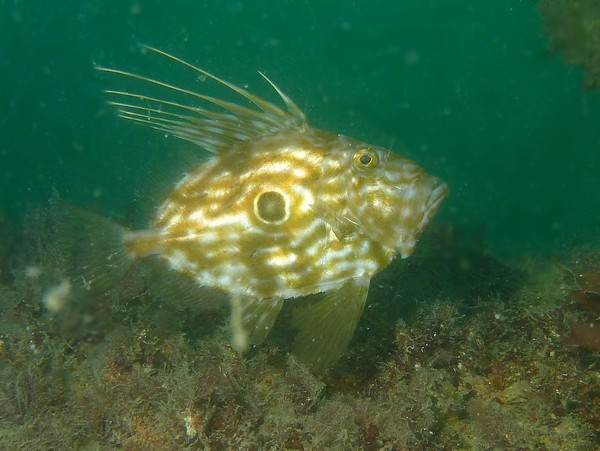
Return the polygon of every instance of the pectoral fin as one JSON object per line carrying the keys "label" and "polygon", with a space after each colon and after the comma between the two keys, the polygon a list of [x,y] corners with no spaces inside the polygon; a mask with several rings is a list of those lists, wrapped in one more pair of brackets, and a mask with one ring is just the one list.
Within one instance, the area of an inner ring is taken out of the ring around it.
{"label": "pectoral fin", "polygon": [[369,279],[364,278],[350,280],[338,288],[325,293],[316,301],[309,300],[305,303],[298,305],[293,312],[292,324],[299,331],[294,341],[293,352],[299,359],[317,371],[323,370],[332,365],[345,351],[352,337],[363,310],[369,287]]}
{"label": "pectoral fin", "polygon": [[272,298],[262,299],[254,296],[246,295],[232,295],[231,302],[231,322],[232,344],[237,351],[242,352],[247,350],[250,345],[260,343],[265,339],[279,314],[284,300],[277,298]]}

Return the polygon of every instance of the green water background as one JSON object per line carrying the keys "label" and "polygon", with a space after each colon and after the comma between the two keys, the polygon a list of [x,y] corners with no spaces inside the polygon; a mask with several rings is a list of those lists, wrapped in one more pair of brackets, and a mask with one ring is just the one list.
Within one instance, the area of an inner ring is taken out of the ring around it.
{"label": "green water background", "polygon": [[391,1],[290,1],[206,2],[175,0],[133,1],[0,1],[0,213],[15,223],[34,206],[45,203],[55,190],[78,205],[123,216],[134,200],[143,201],[154,185],[171,184],[182,170],[179,154],[191,146],[119,119],[106,103],[102,90],[115,84],[93,68],[97,65],[153,73],[194,87],[195,76],[141,51],[143,43],[163,49],[270,99],[276,99],[255,71],[261,69],[305,109],[311,124],[403,152],[449,183],[452,191],[437,219],[467,230],[484,229],[487,246],[498,255],[547,254],[578,244],[597,242],[600,232],[600,94],[584,89],[581,69],[563,64],[559,56],[550,54],[534,1],[429,0]]}

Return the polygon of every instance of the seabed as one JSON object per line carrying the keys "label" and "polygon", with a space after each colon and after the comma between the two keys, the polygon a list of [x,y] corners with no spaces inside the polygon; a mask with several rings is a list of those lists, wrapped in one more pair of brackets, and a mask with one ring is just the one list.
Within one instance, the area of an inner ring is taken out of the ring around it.
{"label": "seabed", "polygon": [[51,243],[45,211],[40,210],[29,217],[18,235],[4,236],[0,248],[0,449],[256,449],[412,449],[492,449],[593,450],[600,440],[600,247],[574,249],[567,255],[502,262],[486,252],[480,239],[464,239],[453,227],[438,225],[427,232],[414,257],[396,262],[374,279],[365,315],[346,355],[330,371],[315,376],[289,353],[291,338],[285,315],[265,343],[242,357],[231,348],[227,326],[228,308],[224,302],[191,302],[176,290],[156,283],[156,265],[138,265],[116,287],[96,295],[75,289],[60,268],[68,267],[69,255]]}

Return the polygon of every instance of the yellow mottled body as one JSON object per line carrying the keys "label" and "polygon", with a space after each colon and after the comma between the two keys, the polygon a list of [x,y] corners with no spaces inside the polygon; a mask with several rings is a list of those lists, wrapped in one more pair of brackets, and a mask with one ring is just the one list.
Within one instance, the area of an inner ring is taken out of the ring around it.
{"label": "yellow mottled body", "polygon": [[[234,152],[216,156],[187,175],[175,188],[162,207],[153,225],[160,232],[157,238],[161,243],[168,243],[161,252],[174,269],[187,273],[201,284],[217,287],[232,293],[249,294],[261,297],[298,297],[326,290],[357,276],[369,277],[388,264],[395,253],[393,248],[387,249],[361,232],[357,225],[349,221],[328,217],[328,212],[338,212],[341,219],[352,212],[341,195],[352,182],[345,177],[353,172],[353,162],[346,150],[337,155],[331,150],[338,137],[324,132],[311,131],[304,133],[290,131],[244,144]],[[134,252],[152,251],[157,243],[139,242],[134,236],[129,244]]]}
{"label": "yellow mottled body", "polygon": [[317,369],[331,365],[346,347],[362,311],[371,277],[386,266],[397,255],[409,257],[421,232],[445,196],[448,189],[413,163],[388,150],[308,127],[303,114],[288,97],[273,85],[287,106],[285,111],[241,89],[160,51],[156,51],[197,71],[228,87],[251,102],[257,109],[195,93],[135,74],[108,69],[102,70],[127,76],[217,107],[220,111],[122,91],[108,91],[126,101],[115,101],[123,116],[193,142],[215,154],[180,180],[160,207],[149,231],[125,233],[124,243],[131,256],[137,258],[152,254],[161,255],[171,268],[187,275],[199,285],[217,288],[231,294],[233,343],[240,350],[264,339],[276,318],[284,299],[323,293],[321,301],[298,306],[293,325],[299,330],[294,352]]}

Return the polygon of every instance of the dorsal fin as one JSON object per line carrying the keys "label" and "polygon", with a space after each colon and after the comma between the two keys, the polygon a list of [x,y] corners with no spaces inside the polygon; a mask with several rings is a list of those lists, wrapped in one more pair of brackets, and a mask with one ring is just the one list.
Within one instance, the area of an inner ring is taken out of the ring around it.
{"label": "dorsal fin", "polygon": [[[105,90],[116,99],[108,102],[118,107],[120,116],[168,133],[197,144],[210,152],[217,153],[230,147],[236,143],[257,137],[271,135],[283,130],[291,129],[304,130],[306,126],[306,119],[304,114],[291,99],[263,74],[259,72],[276,91],[286,106],[285,110],[243,89],[181,59],[158,49],[146,45],[147,49],[168,58],[205,76],[230,89],[258,108],[253,108],[202,94],[155,79],[131,72],[101,67],[96,68],[101,71],[120,75],[147,83],[190,100],[182,103],[160,96],[145,95],[143,91],[133,92],[114,90]],[[207,107],[197,106],[198,100],[204,102]],[[210,105],[218,107],[223,111],[210,109]]]}

